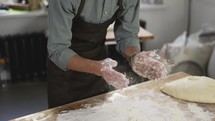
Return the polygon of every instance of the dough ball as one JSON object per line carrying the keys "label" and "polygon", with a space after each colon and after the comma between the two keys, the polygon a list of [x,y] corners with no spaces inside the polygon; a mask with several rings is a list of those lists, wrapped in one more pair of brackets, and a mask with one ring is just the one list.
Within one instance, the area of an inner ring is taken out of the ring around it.
{"label": "dough ball", "polygon": [[161,91],[173,97],[184,100],[193,102],[206,103],[215,103],[215,80],[211,78],[203,76],[188,76],[165,84],[162,88],[161,86]]}

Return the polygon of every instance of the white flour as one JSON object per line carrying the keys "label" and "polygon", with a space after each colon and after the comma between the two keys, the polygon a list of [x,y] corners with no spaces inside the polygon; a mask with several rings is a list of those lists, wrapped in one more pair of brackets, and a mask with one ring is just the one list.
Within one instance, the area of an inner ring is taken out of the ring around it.
{"label": "white flour", "polygon": [[214,114],[207,111],[201,107],[194,103],[182,104],[180,102],[180,104],[175,101],[171,98],[170,97],[163,94],[162,93],[151,90],[146,90],[146,89],[141,91],[141,93],[136,93],[133,95],[128,97],[122,95],[118,93],[112,94],[114,95],[106,100],[103,104],[99,104],[93,107],[90,107],[83,109],[74,110],[63,112],[60,114],[58,114],[57,121],[211,121],[215,118]]}

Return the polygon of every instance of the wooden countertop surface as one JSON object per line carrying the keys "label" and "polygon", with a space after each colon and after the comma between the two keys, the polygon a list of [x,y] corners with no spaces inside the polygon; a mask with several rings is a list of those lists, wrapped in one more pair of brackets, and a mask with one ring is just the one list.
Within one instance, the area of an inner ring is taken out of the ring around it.
{"label": "wooden countertop surface", "polygon": [[[154,35],[150,32],[141,27],[140,28],[138,35],[140,42],[144,42],[144,41],[153,39],[154,37]],[[111,45],[116,44],[115,39],[115,38],[113,30],[113,23],[112,26],[111,24],[107,30],[106,40],[105,44],[107,45]]]}
{"label": "wooden countertop surface", "polygon": [[[84,104],[90,104],[92,105],[99,101],[104,101],[115,93],[120,93],[120,91],[113,91],[111,92],[93,97],[82,100],[69,104],[64,105],[54,108],[46,110],[36,113],[25,116],[11,120],[12,121],[32,121],[36,120],[49,121],[55,121],[59,112],[66,110],[73,110],[81,108]],[[124,95],[128,96],[133,94],[139,90],[137,89],[151,89],[155,90],[160,91],[160,87],[164,85],[166,83],[180,78],[188,76],[188,74],[181,72],[177,72],[179,73],[172,74],[170,75],[166,78],[162,80],[156,81],[149,81],[134,85],[131,86],[123,90],[123,95]],[[198,106],[203,107],[209,111],[215,114],[215,104],[202,104],[198,103]],[[177,102],[186,104],[188,102],[172,98]]]}

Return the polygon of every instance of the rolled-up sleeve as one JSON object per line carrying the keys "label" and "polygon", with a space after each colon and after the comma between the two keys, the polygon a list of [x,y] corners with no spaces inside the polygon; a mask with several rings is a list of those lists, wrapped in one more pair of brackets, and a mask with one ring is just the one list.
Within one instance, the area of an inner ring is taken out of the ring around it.
{"label": "rolled-up sleeve", "polygon": [[[49,59],[55,63],[58,67],[65,71],[68,70],[67,66],[72,56],[76,55],[76,53],[68,47],[72,46],[71,45],[72,32],[71,31],[72,24],[72,20],[74,17],[76,8],[75,4],[72,4],[71,1],[67,0],[50,0],[49,3],[49,8],[48,13],[49,18],[48,19],[49,27],[48,31],[49,31],[48,43],[47,45],[48,51],[48,55]],[[77,0],[73,0],[75,1]]]}
{"label": "rolled-up sleeve", "polygon": [[137,4],[134,4],[125,9],[125,11],[124,15],[117,20],[116,20],[114,28],[114,31],[117,43],[116,48],[120,53],[123,53],[124,50],[129,47],[134,46],[140,48],[139,37],[138,39],[139,25],[139,0],[133,0],[138,2],[135,3]]}

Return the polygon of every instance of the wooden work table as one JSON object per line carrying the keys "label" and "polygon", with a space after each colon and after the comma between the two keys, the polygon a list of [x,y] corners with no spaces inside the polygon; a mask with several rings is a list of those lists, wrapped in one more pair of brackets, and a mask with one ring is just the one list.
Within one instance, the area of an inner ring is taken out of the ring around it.
{"label": "wooden work table", "polygon": [[[153,34],[141,27],[140,27],[138,35],[140,42],[143,42],[147,40],[150,40],[154,38]],[[107,30],[106,40],[105,44],[108,45],[112,45],[116,44],[115,38],[113,30],[113,23],[112,26],[111,24]]]}
{"label": "wooden work table", "polygon": [[[121,91],[114,91],[104,94],[86,99],[69,104],[64,105],[54,108],[43,111],[33,114],[14,119],[11,121],[33,121],[37,120],[48,121],[55,121],[59,112],[66,110],[73,110],[81,108],[82,106],[86,104],[90,104],[92,105],[99,101],[104,101],[115,93],[122,93],[127,96],[132,96],[132,94],[137,93],[138,90],[141,91],[141,89],[152,89],[157,91],[161,93],[160,91],[160,87],[164,85],[166,83],[180,78],[188,76],[188,74],[181,72],[173,74],[170,75],[166,78],[162,80],[156,81],[149,81],[134,85],[124,89],[120,92]],[[214,114],[215,116],[215,104],[197,104],[201,107],[203,107]],[[174,99],[174,100],[180,104],[185,104],[188,102],[182,100]],[[153,98],[156,100],[156,97]],[[165,102],[168,103],[168,100]],[[158,102],[161,103],[165,103],[163,102]]]}

